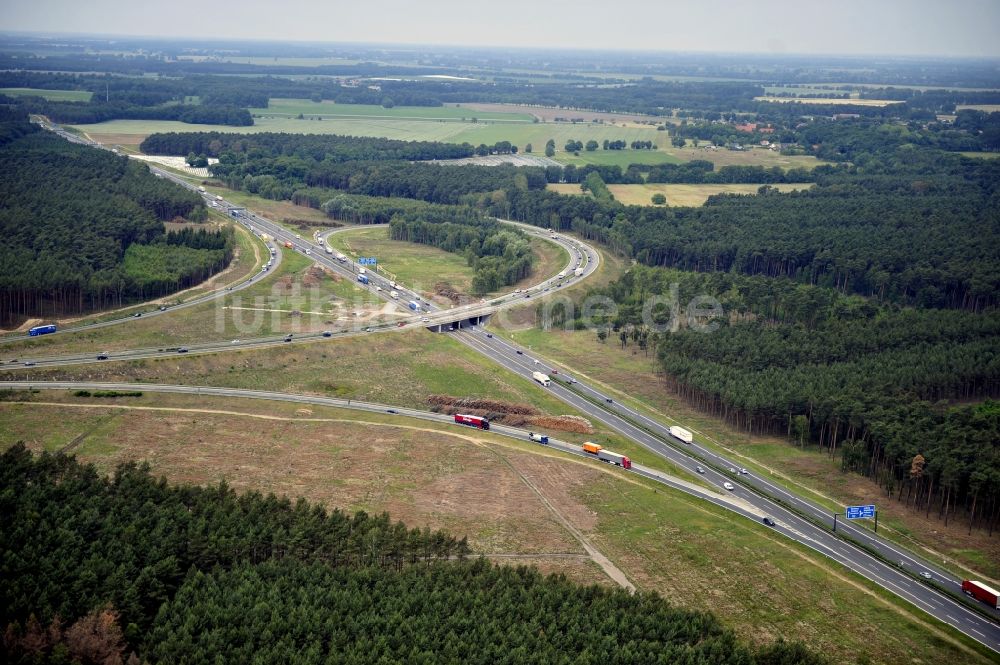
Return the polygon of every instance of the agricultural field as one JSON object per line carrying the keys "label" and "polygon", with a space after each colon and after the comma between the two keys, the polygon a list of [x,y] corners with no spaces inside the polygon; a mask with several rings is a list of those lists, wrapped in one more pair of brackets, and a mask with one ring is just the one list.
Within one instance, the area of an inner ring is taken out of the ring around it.
{"label": "agricultural field", "polygon": [[403,106],[387,108],[378,105],[338,104],[331,101],[314,102],[308,99],[272,98],[266,108],[249,108],[252,115],[264,117],[297,117],[300,113],[305,116],[329,118],[391,118],[405,120],[420,120],[433,121],[442,120],[469,121],[473,118],[501,122],[532,122],[532,116],[523,112],[501,111],[475,111],[453,105],[448,105],[437,107],[411,107]]}
{"label": "agricultural field", "polygon": [[553,107],[545,107],[522,104],[487,103],[461,103],[458,107],[479,113],[508,113],[525,114],[545,122],[555,122],[556,118],[573,119],[584,118],[588,123],[598,121],[620,125],[622,122],[645,123],[651,122],[658,124],[672,120],[672,118],[625,113],[619,114],[585,110],[564,109]]}
{"label": "agricultural field", "polygon": [[[543,448],[481,432],[383,414],[360,414],[326,407],[176,395],[99,399],[52,391],[36,393],[25,403],[0,402],[0,448],[22,439],[35,449],[57,450],[68,445],[79,458],[108,473],[121,461],[145,461],[171,482],[209,484],[225,480],[232,488],[299,497],[349,511],[387,512],[413,527],[441,528],[468,538],[473,551],[499,562],[536,565],[544,572],[558,572],[584,583],[614,584],[611,574],[643,591],[656,590],[678,606],[712,611],[744,639],[761,645],[778,637],[802,641],[839,662],[911,663],[914,652],[925,662],[990,662],[980,651],[851,574],[829,564],[810,551],[774,536],[767,528],[669,490],[632,479],[604,465],[560,455]],[[586,553],[585,544],[608,559],[602,566]]]}
{"label": "agricultural field", "polygon": [[93,93],[89,91],[73,90],[57,90],[26,88],[0,88],[0,94],[13,97],[28,96],[37,96],[42,97],[49,101],[81,101],[85,102],[90,101]]}
{"label": "agricultural field", "polygon": [[[475,123],[453,119],[438,120],[380,116],[358,117],[332,116],[320,119],[298,119],[294,117],[266,117],[255,118],[255,125],[248,127],[188,124],[175,121],[145,120],[116,120],[99,123],[72,126],[77,130],[102,143],[128,145],[138,145],[149,134],[161,132],[188,132],[211,131],[238,133],[280,132],[382,137],[403,140],[421,140],[492,145],[499,141],[509,141],[522,149],[530,142],[535,152],[542,153],[547,139],[555,139],[558,154],[569,139],[587,141],[592,139],[601,143],[605,139],[666,141],[664,134],[650,127],[617,127],[603,124],[538,123],[479,120]],[[402,114],[407,107],[395,107],[392,111]],[[427,107],[409,107],[426,113]]]}
{"label": "agricultural field", "polygon": [[991,113],[1000,112],[1000,105],[988,105],[985,104],[981,105],[956,105],[956,111],[967,109],[981,111],[985,113]]}
{"label": "agricultural field", "polygon": [[555,157],[561,164],[579,166],[590,164],[613,166],[620,166],[624,171],[630,164],[656,165],[668,163],[680,163],[682,160],[662,149],[652,150],[599,150],[591,152],[582,151],[577,154],[570,153],[563,151],[557,151]]}
{"label": "agricultural field", "polygon": [[871,99],[849,98],[845,99],[841,98],[830,98],[790,97],[765,97],[754,97],[755,101],[765,101],[783,103],[789,103],[796,102],[804,104],[852,105],[859,106],[882,107],[892,104],[898,104],[903,102],[898,100],[885,100]]}
{"label": "agricultural field", "polygon": [[[378,258],[379,272],[389,278],[430,297],[436,296],[436,285],[443,282],[461,294],[469,294],[474,272],[463,256],[426,245],[392,240],[388,236],[388,227],[379,227],[341,232],[330,236],[330,245],[350,257],[365,256]],[[564,250],[550,242],[535,238],[531,240],[536,259],[536,269],[532,275],[516,284],[503,288],[501,292],[507,292],[539,282],[555,274],[565,266],[569,259]],[[441,304],[447,305],[449,301],[443,300]]]}
{"label": "agricultural field", "polygon": [[[758,184],[646,184],[607,185],[617,201],[627,205],[651,205],[651,197],[658,192],[666,196],[668,206],[702,206],[710,195],[724,193],[745,194],[754,195],[762,185]],[[547,188],[562,194],[584,194],[579,185],[570,183],[549,184]],[[783,192],[794,191],[812,187],[811,182],[801,184],[784,184],[770,185]]]}

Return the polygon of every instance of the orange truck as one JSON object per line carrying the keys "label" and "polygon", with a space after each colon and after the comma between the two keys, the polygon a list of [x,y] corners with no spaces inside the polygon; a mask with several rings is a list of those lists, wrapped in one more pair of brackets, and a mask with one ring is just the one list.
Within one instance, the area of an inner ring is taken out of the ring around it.
{"label": "orange truck", "polygon": [[289,241],[285,241],[283,246],[290,249],[294,247],[293,243]]}
{"label": "orange truck", "polygon": [[587,453],[592,454],[602,461],[619,466],[625,469],[631,469],[632,466],[631,461],[627,456],[621,455],[608,450],[603,449],[600,445],[589,442],[585,442],[582,447],[583,451]]}

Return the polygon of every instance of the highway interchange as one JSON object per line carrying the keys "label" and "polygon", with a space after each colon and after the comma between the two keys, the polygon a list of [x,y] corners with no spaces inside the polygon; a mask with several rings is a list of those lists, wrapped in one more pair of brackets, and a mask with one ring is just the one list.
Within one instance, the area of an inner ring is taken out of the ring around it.
{"label": "highway interchange", "polygon": [[[948,571],[846,520],[839,521],[836,534],[831,531],[833,517],[829,512],[755,473],[739,474],[740,465],[697,443],[688,446],[671,436],[665,424],[614,400],[612,396],[576,379],[570,384],[565,369],[560,369],[548,391],[587,416],[719,488],[715,493],[636,464],[631,471],[719,505],[757,522],[765,515],[775,519],[775,530],[860,574],[1000,654],[1000,613],[983,605],[971,610],[960,590],[961,581]],[[419,299],[423,311],[404,319],[404,329],[421,326],[442,331],[515,374],[530,379],[534,370],[548,371],[555,365],[508,341],[489,334],[482,326],[470,325],[502,308],[522,304],[526,296],[533,297],[563,288],[576,281],[551,277],[521,293],[507,294],[490,300],[442,310],[407,288],[391,287],[387,278],[374,273],[365,289],[391,302],[390,291],[396,290],[402,303]],[[324,251],[324,244],[302,238],[264,217],[239,209],[235,218],[257,235],[264,233],[273,238],[278,262],[285,242],[321,265],[354,281],[358,267],[350,261],[341,262]],[[292,394],[218,388],[121,384],[120,388],[167,392],[196,392],[233,397],[286,400],[345,407],[344,400]],[[187,353],[213,353],[294,343],[317,342],[327,338],[320,332],[293,336],[289,343],[284,336],[188,345]],[[579,260],[584,279],[595,271],[600,254],[589,245],[561,235],[551,239],[567,251],[571,259],[565,271],[569,276]],[[447,421],[449,417],[411,409],[350,401],[350,408],[384,412],[391,410],[407,416]],[[31,359],[37,367],[99,362],[93,353]],[[115,352],[113,360],[161,357],[178,353],[177,347]],[[10,381],[9,386],[64,389],[100,386],[73,382]],[[396,322],[373,326],[370,333],[363,329],[328,331],[331,338],[396,331]],[[163,314],[226,295],[230,290],[223,289],[163,311],[155,310],[143,316]],[[494,424],[493,432],[526,440],[526,431]],[[67,329],[66,333],[135,320],[129,317]],[[192,190],[194,186],[170,172],[151,165],[151,170]],[[551,439],[551,447],[584,456],[578,447]],[[206,201],[230,209],[236,207],[205,193]],[[268,273],[260,273],[231,289],[244,288]],[[62,130],[58,130],[68,140],[95,145]],[[722,488],[724,482],[734,483],[733,501]],[[7,375],[24,364],[1,364]],[[539,234],[538,228],[520,225],[528,233]],[[99,384],[109,390],[120,384]],[[920,573],[930,573],[932,580],[925,580]]]}

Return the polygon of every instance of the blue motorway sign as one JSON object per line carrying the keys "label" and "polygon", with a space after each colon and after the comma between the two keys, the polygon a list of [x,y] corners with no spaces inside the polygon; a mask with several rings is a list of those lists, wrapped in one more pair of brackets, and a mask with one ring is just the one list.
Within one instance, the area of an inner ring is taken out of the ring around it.
{"label": "blue motorway sign", "polygon": [[361,265],[371,265],[373,266],[377,264],[376,257],[359,257],[358,262]]}
{"label": "blue motorway sign", "polygon": [[846,519],[858,519],[873,518],[875,515],[876,509],[875,505],[864,505],[860,506],[850,506],[846,507]]}

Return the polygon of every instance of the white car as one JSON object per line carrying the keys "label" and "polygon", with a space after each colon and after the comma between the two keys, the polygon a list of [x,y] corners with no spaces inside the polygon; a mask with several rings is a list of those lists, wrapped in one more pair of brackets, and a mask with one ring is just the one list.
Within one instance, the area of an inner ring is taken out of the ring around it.
{"label": "white car", "polygon": [[726,481],[723,485],[724,488],[729,491],[733,491],[734,489],[734,485]]}

